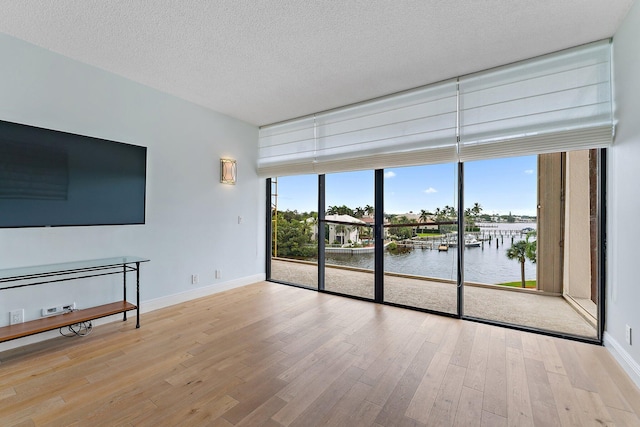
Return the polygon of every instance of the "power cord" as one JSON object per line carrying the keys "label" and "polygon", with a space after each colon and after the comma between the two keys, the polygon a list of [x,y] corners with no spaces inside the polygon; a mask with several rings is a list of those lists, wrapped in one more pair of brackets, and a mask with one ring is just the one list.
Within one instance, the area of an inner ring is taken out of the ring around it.
{"label": "power cord", "polygon": [[[64,327],[60,327],[59,331],[62,336],[68,337],[72,337],[79,336],[81,337],[89,335],[92,331],[93,327],[91,320],[87,322],[82,322],[74,324],[67,326],[67,332],[63,332]],[[74,309],[69,309],[67,312],[69,313],[75,311]]]}

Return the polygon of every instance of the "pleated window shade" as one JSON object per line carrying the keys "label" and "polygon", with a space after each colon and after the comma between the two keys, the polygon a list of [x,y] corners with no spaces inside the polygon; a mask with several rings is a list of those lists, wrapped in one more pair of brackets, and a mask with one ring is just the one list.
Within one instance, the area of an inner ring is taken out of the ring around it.
{"label": "pleated window shade", "polygon": [[259,175],[272,177],[313,173],[313,162],[316,156],[315,125],[314,117],[308,117],[261,128],[259,132],[259,148],[258,169]]}
{"label": "pleated window shade", "polygon": [[613,134],[612,122],[610,44],[606,41],[579,47],[464,77],[459,78],[460,108],[460,131],[459,160],[463,161],[603,147],[609,146],[612,142]]}
{"label": "pleated window shade", "polygon": [[602,147],[612,144],[612,135],[610,42],[603,41],[413,90],[283,123],[262,127],[260,131],[258,170],[261,176],[277,176],[373,169],[463,161]]}
{"label": "pleated window shade", "polygon": [[314,170],[318,173],[324,173],[351,170],[377,169],[391,167],[451,162],[457,160],[456,135],[456,125],[457,85],[456,81],[450,81],[419,90],[397,95],[370,103],[366,103],[316,116],[317,136],[317,156]]}
{"label": "pleated window shade", "polygon": [[325,173],[354,170],[380,169],[385,167],[452,162],[457,161],[456,130],[457,82],[453,80],[424,88],[391,96],[368,102],[334,110],[294,121],[260,128],[259,173],[264,176],[279,176],[303,173]]}

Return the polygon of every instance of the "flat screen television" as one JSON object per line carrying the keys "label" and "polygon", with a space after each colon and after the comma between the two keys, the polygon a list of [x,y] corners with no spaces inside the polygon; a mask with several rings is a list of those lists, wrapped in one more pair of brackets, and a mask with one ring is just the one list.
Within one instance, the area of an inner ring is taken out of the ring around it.
{"label": "flat screen television", "polygon": [[0,120],[0,228],[141,224],[145,223],[146,147],[139,146],[8,122]]}

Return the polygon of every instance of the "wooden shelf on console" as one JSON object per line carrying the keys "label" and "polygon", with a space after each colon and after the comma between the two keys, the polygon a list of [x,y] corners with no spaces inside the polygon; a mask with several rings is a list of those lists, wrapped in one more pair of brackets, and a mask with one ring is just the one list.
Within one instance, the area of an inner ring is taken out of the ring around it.
{"label": "wooden shelf on console", "polygon": [[103,305],[79,310],[68,313],[39,319],[18,324],[0,327],[0,342],[7,341],[67,326],[133,310],[137,309],[136,305],[130,303],[126,301],[119,301]]}

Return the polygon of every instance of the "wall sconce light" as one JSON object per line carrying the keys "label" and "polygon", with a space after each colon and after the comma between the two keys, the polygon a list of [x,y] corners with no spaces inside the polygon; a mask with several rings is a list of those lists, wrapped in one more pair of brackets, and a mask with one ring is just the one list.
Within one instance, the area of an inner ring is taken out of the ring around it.
{"label": "wall sconce light", "polygon": [[220,182],[226,184],[230,184],[235,185],[237,177],[237,167],[236,160],[230,159],[226,159],[222,158],[220,161]]}

